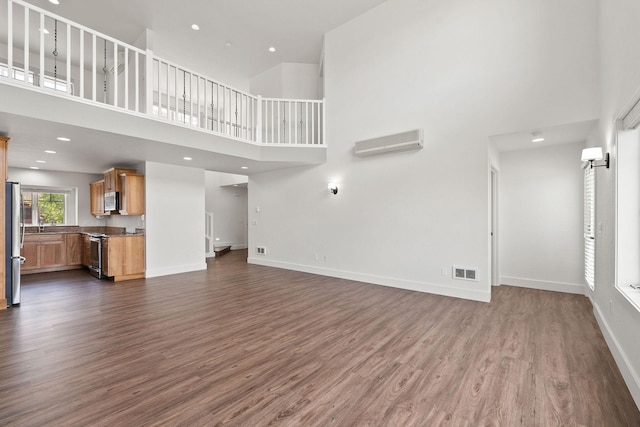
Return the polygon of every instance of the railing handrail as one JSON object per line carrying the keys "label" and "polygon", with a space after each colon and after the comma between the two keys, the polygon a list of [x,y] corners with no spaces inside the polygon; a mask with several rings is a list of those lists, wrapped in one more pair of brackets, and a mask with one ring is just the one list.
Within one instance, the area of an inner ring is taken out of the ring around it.
{"label": "railing handrail", "polygon": [[141,54],[146,54],[145,50],[124,42],[123,42],[105,34],[75,22],[62,17],[56,14],[20,0],[6,0],[9,2],[19,4],[26,8],[45,15],[56,20],[81,30],[95,35],[110,42],[137,52]]}
{"label": "railing handrail", "polygon": [[212,82],[226,88],[231,90],[242,94],[257,100],[259,96],[253,95],[243,90],[242,90],[221,82],[215,79],[209,77],[199,72],[196,72],[186,67],[182,66],[160,57],[155,55],[151,51],[152,55],[152,60],[157,61],[180,70],[181,71],[185,71],[189,74],[203,79],[207,81]]}
{"label": "railing handrail", "polygon": [[[153,50],[134,46],[21,0],[7,0],[7,58],[8,82],[18,79],[41,89],[58,91],[58,60],[63,77],[60,81],[66,96],[70,96],[79,101],[97,103],[104,106],[192,127],[243,141],[262,143],[268,145],[325,145],[325,99],[262,98],[161,57],[154,55]],[[56,37],[60,23],[67,36],[59,60],[57,37],[54,52],[46,52],[44,31],[34,46],[30,44],[29,33],[31,26],[30,14],[37,15],[40,27],[56,22]],[[14,10],[24,10],[24,39],[17,38],[18,42],[14,46],[14,34],[20,35],[19,15],[14,14]],[[13,52],[24,55],[24,74],[19,79],[13,72],[20,69],[20,62],[14,62]],[[51,71],[49,67],[53,67],[54,86],[47,85],[47,70]],[[29,61],[33,46],[39,60]],[[79,65],[72,64],[73,53],[79,54]],[[104,66],[98,65],[98,56],[101,52],[104,56]],[[108,46],[110,51],[108,68],[107,63]],[[99,38],[104,47],[96,45]],[[79,44],[71,44],[74,38]],[[18,23],[14,30],[14,21]]]}
{"label": "railing handrail", "polygon": [[292,102],[309,103],[313,103],[322,104],[324,100],[320,99],[305,99],[283,98],[269,98],[261,97],[259,98],[263,101],[267,101],[286,102]]}

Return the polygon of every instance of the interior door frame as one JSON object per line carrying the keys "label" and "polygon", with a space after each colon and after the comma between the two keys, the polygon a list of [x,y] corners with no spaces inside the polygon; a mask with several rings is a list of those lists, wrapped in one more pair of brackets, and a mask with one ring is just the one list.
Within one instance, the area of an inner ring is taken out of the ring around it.
{"label": "interior door frame", "polygon": [[491,286],[500,286],[499,271],[499,235],[498,230],[499,220],[499,170],[493,165],[491,165],[490,170],[490,244],[491,272]]}

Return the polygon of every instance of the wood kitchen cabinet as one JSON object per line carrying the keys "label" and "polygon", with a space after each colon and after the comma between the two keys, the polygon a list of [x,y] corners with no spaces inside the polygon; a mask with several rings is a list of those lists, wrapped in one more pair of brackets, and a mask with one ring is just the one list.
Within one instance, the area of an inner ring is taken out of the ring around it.
{"label": "wood kitchen cabinet", "polygon": [[82,254],[82,236],[80,233],[58,234],[25,234],[24,243],[21,253],[26,259],[24,263],[21,267],[21,274],[27,274],[65,270],[81,268]]}
{"label": "wood kitchen cabinet", "polygon": [[66,266],[82,266],[83,241],[83,237],[81,233],[75,234],[66,234]]}
{"label": "wood kitchen cabinet", "polygon": [[92,183],[90,183],[90,210],[92,215],[96,216],[105,214],[104,207],[104,180],[100,180]]}
{"label": "wood kitchen cabinet", "polygon": [[118,176],[120,183],[120,215],[144,215],[144,210],[145,199],[144,196],[144,175],[132,173],[123,173]]}
{"label": "wood kitchen cabinet", "polygon": [[124,173],[136,174],[136,169],[120,168],[115,167],[104,171],[104,188],[103,190],[105,193],[110,192],[121,192],[119,176]]}
{"label": "wood kitchen cabinet", "polygon": [[144,278],[144,272],[145,268],[144,263],[144,235],[123,235],[121,236],[108,236],[102,240],[102,261],[103,273],[115,281]]}
{"label": "wood kitchen cabinet", "polygon": [[25,235],[24,243],[22,251],[25,258],[25,263],[21,266],[21,270],[24,274],[58,270],[66,265],[66,240],[64,234],[53,234],[49,235],[43,234],[37,234],[33,235]]}

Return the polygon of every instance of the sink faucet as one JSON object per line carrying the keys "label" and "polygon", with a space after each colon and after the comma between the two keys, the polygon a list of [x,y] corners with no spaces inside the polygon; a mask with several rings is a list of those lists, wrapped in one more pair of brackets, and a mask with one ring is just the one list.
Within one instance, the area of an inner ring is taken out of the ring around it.
{"label": "sink faucet", "polygon": [[38,232],[40,233],[44,232],[44,226],[43,219],[44,218],[40,217],[38,223]]}

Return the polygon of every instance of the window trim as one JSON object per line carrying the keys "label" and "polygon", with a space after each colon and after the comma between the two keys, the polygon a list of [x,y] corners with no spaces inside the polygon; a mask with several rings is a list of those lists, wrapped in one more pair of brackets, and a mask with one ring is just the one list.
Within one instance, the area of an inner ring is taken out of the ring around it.
{"label": "window trim", "polygon": [[[22,184],[20,189],[23,193],[27,192],[36,193],[50,193],[65,194],[65,215],[64,222],[60,224],[53,224],[56,226],[78,226],[78,191],[77,187],[60,187],[36,185]],[[31,226],[39,225],[37,223],[32,223]]]}

